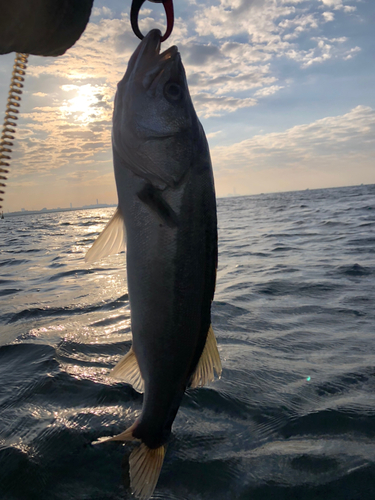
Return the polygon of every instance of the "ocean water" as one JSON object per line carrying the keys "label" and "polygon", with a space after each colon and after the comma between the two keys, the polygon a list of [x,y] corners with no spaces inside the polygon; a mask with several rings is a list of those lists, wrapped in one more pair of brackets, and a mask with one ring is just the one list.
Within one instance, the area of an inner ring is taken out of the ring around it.
{"label": "ocean water", "polygon": [[[188,391],[176,419],[173,433],[154,498],[166,500],[375,500],[375,494],[375,185],[218,199],[219,233],[219,270],[212,317],[223,365],[222,378],[205,388]],[[109,378],[109,371],[132,344],[124,253],[91,265],[84,264],[84,253],[111,215],[114,209],[98,209],[5,218],[0,225],[0,500],[129,500],[128,459],[132,446],[114,443],[91,446],[98,437],[119,433],[132,423],[141,409],[142,397],[129,386]]]}

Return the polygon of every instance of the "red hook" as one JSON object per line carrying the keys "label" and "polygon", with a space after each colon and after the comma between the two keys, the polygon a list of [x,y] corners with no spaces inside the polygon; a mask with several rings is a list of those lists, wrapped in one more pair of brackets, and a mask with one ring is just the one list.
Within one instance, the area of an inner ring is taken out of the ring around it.
{"label": "red hook", "polygon": [[[172,32],[174,23],[174,17],[173,0],[150,0],[151,2],[156,3],[163,3],[166,15],[167,21],[167,28],[165,34],[161,37],[161,42],[165,41],[169,37]],[[144,37],[139,28],[138,23],[138,18],[139,12],[145,0],[133,0],[131,7],[130,17],[132,29],[136,36],[142,40]]]}

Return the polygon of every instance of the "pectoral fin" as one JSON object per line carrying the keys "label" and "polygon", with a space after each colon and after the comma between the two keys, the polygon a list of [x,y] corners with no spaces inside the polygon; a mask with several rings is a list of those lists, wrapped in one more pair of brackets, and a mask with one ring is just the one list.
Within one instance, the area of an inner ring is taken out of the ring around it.
{"label": "pectoral fin", "polygon": [[199,386],[203,386],[214,380],[214,370],[219,378],[220,378],[222,372],[222,368],[215,336],[211,325],[207,335],[206,343],[196,369],[192,377],[190,385],[191,388],[195,388]]}
{"label": "pectoral fin", "polygon": [[144,391],[144,383],[139,367],[137,359],[134,352],[132,347],[127,354],[123,357],[111,371],[110,373],[112,377],[119,379],[133,386],[134,389],[142,394]]}
{"label": "pectoral fin", "polygon": [[85,262],[93,262],[107,256],[119,253],[126,249],[126,234],[124,222],[121,211],[118,207],[113,216],[99,236],[87,252],[85,258]]}
{"label": "pectoral fin", "polygon": [[139,199],[144,203],[159,216],[161,222],[172,228],[178,226],[178,218],[176,214],[169,204],[165,201],[160,191],[151,184],[149,183],[144,186],[144,188],[137,194]]}

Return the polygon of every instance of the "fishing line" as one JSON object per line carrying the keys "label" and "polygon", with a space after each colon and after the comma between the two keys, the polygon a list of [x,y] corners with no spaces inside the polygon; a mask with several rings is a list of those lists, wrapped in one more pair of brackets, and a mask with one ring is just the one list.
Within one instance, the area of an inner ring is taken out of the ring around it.
{"label": "fishing line", "polygon": [[5,114],[1,137],[0,144],[0,208],[2,208],[1,204],[3,201],[4,189],[6,186],[5,182],[8,178],[4,174],[8,174],[11,156],[14,137],[19,111],[24,79],[26,72],[27,65],[29,54],[21,53],[16,53],[7,101]]}

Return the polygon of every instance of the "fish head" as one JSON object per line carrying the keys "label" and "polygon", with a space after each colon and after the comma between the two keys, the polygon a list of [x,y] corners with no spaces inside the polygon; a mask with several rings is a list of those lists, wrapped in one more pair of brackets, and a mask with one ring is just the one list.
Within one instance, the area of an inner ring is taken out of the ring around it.
{"label": "fish head", "polygon": [[177,47],[173,46],[160,54],[161,31],[152,29],[141,42],[131,57],[124,77],[118,84],[114,108],[112,141],[114,150],[131,170],[161,188],[177,185],[190,166],[197,137],[197,130],[201,128],[190,97],[185,72]]}

